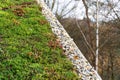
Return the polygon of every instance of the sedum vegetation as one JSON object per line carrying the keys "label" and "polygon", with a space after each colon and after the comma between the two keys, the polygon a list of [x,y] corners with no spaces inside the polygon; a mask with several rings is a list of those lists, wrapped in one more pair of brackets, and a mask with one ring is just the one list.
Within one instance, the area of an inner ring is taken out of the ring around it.
{"label": "sedum vegetation", "polygon": [[73,66],[69,60],[68,61],[64,54],[62,54],[63,52],[60,46],[59,47],[57,42],[56,44],[56,37],[52,32],[49,24],[45,19],[45,18],[41,13],[40,9],[33,0],[0,0],[0,47],[0,80],[78,80],[78,76],[76,74],[73,69]]}

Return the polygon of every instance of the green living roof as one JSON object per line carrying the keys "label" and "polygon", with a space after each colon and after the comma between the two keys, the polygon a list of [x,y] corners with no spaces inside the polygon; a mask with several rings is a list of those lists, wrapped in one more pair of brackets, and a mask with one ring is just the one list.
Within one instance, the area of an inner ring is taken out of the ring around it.
{"label": "green living roof", "polygon": [[41,13],[40,9],[39,8],[34,0],[0,0],[0,80],[78,80],[78,77],[74,71],[72,63],[67,59],[63,53],[63,51],[56,41],[56,36],[52,33],[51,28],[49,24],[45,19],[45,18]]}

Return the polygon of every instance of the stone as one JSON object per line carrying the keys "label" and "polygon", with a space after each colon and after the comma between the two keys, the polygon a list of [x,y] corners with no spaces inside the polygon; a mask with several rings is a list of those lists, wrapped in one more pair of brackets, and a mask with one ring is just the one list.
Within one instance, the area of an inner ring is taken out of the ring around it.
{"label": "stone", "polygon": [[89,63],[82,53],[76,45],[73,40],[68,34],[64,28],[60,23],[55,16],[50,10],[46,4],[45,4],[43,0],[36,0],[38,4],[39,4],[42,9],[42,13],[46,18],[50,24],[53,32],[58,38],[60,43],[61,44],[64,51],[66,51],[63,53],[67,56],[74,66],[74,68],[77,73],[82,80],[102,80],[101,78],[91,65]]}

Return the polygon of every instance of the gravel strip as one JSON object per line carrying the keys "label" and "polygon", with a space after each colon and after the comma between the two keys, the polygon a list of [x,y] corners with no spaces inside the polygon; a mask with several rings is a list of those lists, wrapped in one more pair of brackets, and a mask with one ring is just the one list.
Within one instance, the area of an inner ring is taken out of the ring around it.
{"label": "gravel strip", "polygon": [[73,40],[68,34],[60,23],[55,16],[50,10],[44,2],[43,0],[36,0],[37,2],[40,6],[41,8],[42,6],[42,13],[46,18],[50,24],[52,28],[53,33],[57,36],[63,48],[63,49],[65,52],[64,54],[67,56],[74,66],[75,69],[77,73],[82,79],[83,80],[102,80],[101,78],[91,65],[89,63],[87,60],[76,45]]}

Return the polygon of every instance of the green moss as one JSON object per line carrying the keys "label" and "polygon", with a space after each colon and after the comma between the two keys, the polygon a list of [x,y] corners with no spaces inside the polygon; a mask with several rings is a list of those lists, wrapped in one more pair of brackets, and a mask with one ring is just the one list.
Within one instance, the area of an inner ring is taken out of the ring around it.
{"label": "green moss", "polygon": [[[49,45],[49,41],[54,40],[56,39],[51,30],[50,26],[47,21],[46,21],[44,16],[43,16],[39,10],[38,6],[33,2],[32,4],[25,6],[27,7],[22,7],[18,8],[17,6],[21,6],[20,4],[24,2],[33,1],[31,0],[4,0],[0,1],[1,6],[0,7],[1,11],[0,9],[0,80],[59,80],[77,80],[78,78],[76,74],[74,73],[73,72],[73,67],[71,63],[66,58],[62,53],[62,50],[58,47],[55,48],[55,49]],[[16,10],[19,10],[17,13]]]}

